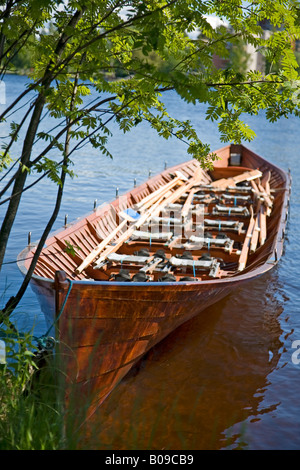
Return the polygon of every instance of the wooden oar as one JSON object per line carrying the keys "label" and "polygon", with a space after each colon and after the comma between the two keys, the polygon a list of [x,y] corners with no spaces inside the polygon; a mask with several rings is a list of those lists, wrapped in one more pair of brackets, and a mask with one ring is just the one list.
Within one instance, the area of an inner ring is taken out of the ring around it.
{"label": "wooden oar", "polygon": [[196,189],[191,189],[191,190],[185,202],[181,211],[181,215],[184,219],[188,214],[189,210],[192,203],[193,198],[196,191]]}
{"label": "wooden oar", "polygon": [[252,181],[251,182],[252,187],[256,196],[261,198],[265,201],[264,202],[268,208],[267,212],[267,216],[271,214],[271,209],[273,204],[270,189],[269,181],[271,174],[269,171],[268,173],[263,179],[264,183],[261,183],[258,179],[258,182]]}
{"label": "wooden oar", "polygon": [[256,196],[259,196],[259,190],[257,185],[255,181],[253,180],[251,180],[251,185]]}
{"label": "wooden oar", "polygon": [[246,266],[249,250],[251,238],[253,233],[255,222],[255,218],[254,220],[252,205],[250,208],[251,216],[248,227],[244,242],[239,259],[238,271],[242,271]]}
{"label": "wooden oar", "polygon": [[260,238],[259,236],[260,245],[263,245],[265,242],[267,236],[266,217],[266,209],[264,205],[262,205],[260,209]]}
{"label": "wooden oar", "polygon": [[271,211],[271,209],[273,205],[273,202],[270,189],[270,184],[271,172],[269,171],[264,177],[259,185],[259,188],[261,192],[265,202],[268,208],[267,207],[266,215],[270,217]]}
{"label": "wooden oar", "polygon": [[258,170],[254,170],[247,172],[243,173],[232,178],[234,179],[235,184],[245,181],[250,181],[254,180],[259,177],[262,176],[262,172],[261,171],[257,169]]}
{"label": "wooden oar", "polygon": [[271,172],[269,171],[267,172],[263,175],[261,179],[261,183],[264,188],[266,188],[267,192],[270,192],[267,190],[267,186],[269,186],[271,176]]}
{"label": "wooden oar", "polygon": [[182,239],[182,235],[179,235],[174,237],[169,241],[171,242],[168,242],[164,245],[166,246],[170,249],[173,248],[173,247],[178,241]]}
{"label": "wooden oar", "polygon": [[261,203],[262,202],[258,201],[257,212],[257,214],[255,218],[255,223],[251,240],[250,249],[250,253],[251,253],[255,252],[258,244],[260,229],[260,209]]}
{"label": "wooden oar", "polygon": [[192,187],[197,185],[201,180],[202,175],[202,171],[199,167],[199,169],[197,169],[193,177],[184,184],[179,188],[172,193],[163,203],[161,206],[161,211],[166,205],[174,203],[178,200],[179,200],[182,195],[186,192],[190,191]]}
{"label": "wooden oar", "polygon": [[107,245],[122,229],[127,223],[128,221],[129,220],[125,219],[102,241],[96,248],[94,248],[84,260],[81,264],[81,265],[76,268],[75,273],[78,274],[82,272],[87,266],[89,266],[98,255]]}
{"label": "wooden oar", "polygon": [[183,181],[187,181],[187,179],[181,172],[177,171],[175,173],[177,176],[172,180],[159,188],[155,191],[151,193],[140,201],[139,203],[135,204],[136,211],[137,210],[144,210],[151,206],[157,199],[178,184],[182,183]]}

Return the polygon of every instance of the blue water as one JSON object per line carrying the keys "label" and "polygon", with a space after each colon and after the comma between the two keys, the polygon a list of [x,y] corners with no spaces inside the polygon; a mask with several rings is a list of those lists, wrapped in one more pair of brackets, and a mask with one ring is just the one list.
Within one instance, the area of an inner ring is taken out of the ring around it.
{"label": "blue water", "polygon": [[[300,449],[300,368],[295,341],[300,341],[299,288],[299,274],[300,152],[298,142],[300,122],[297,118],[283,119],[273,124],[268,123],[262,115],[244,118],[257,134],[255,140],[245,145],[285,170],[291,169],[293,180],[289,222],[284,255],[277,267],[260,281],[255,281],[206,311],[204,315],[186,324],[155,349],[143,363],[143,367],[120,384],[100,412],[101,432],[90,444],[93,448],[105,447],[132,449],[144,446],[155,448],[233,449],[238,447],[250,449]],[[67,181],[61,210],[54,229],[60,228],[64,223],[66,213],[70,221],[92,211],[95,199],[98,204],[114,199],[117,187],[120,195],[134,186],[134,179],[139,183],[164,169],[165,163],[170,166],[190,159],[185,144],[175,139],[166,141],[158,137],[148,125],[143,124],[127,134],[118,131],[115,125],[110,126],[113,133],[108,148],[114,157],[112,161],[87,145],[73,155],[75,178]],[[22,202],[8,247],[4,266],[1,272],[0,307],[15,293],[22,279],[15,262],[17,255],[26,245],[29,230],[33,241],[38,240],[53,208],[56,187],[50,180],[44,180],[23,195]],[[191,105],[181,101],[174,92],[169,92],[164,98],[171,116],[192,121],[200,137],[215,150],[225,145],[220,141],[216,124],[205,120],[204,107]],[[46,327],[37,300],[29,288],[13,317],[21,329],[27,330],[33,327],[36,335],[42,334]],[[24,89],[28,78],[11,75],[5,79],[8,104]],[[9,131],[8,123],[1,123],[0,128],[1,140]],[[12,118],[17,122],[23,116],[21,107]],[[42,124],[46,128],[50,118],[46,116]],[[0,219],[5,212],[5,206],[0,206]],[[129,421],[135,431],[129,431],[126,425]],[[161,408],[163,394],[165,404],[164,415]],[[38,143],[36,153],[44,147]],[[146,425],[145,416],[150,416]]]}

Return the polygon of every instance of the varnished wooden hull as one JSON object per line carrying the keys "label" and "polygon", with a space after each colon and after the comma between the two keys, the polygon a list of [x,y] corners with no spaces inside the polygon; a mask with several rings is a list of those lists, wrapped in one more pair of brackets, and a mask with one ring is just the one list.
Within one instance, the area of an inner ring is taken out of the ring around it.
{"label": "varnished wooden hull", "polygon": [[[60,315],[55,325],[55,334],[58,340],[58,355],[62,358],[60,364],[67,379],[67,396],[71,394],[77,403],[88,402],[88,417],[97,408],[138,360],[151,348],[177,327],[234,290],[240,285],[269,271],[278,261],[282,255],[284,233],[287,219],[290,185],[289,175],[242,146],[222,148],[218,153],[222,159],[216,163],[216,171],[228,166],[230,152],[241,151],[243,156],[242,165],[248,168],[259,168],[271,172],[271,188],[274,192],[274,206],[272,214],[268,221],[268,237],[264,245],[258,248],[257,252],[250,255],[246,268],[242,271],[228,277],[212,279],[204,279],[198,282],[122,282],[88,279],[89,275],[73,277],[64,268],[71,264],[69,259],[64,260],[62,256],[57,265],[52,260],[39,267],[32,279],[32,287],[38,296],[49,324],[54,324],[56,315]],[[101,219],[106,209],[99,213],[94,213],[55,235],[48,241],[49,253],[67,238],[73,242],[78,241],[75,234],[80,233],[82,238],[87,226],[91,226],[97,217]],[[148,188],[160,181],[161,175],[157,175],[140,188],[136,188],[130,192],[131,201],[135,202],[139,194],[147,195]],[[28,261],[21,260],[29,257],[34,248],[30,245],[19,256],[19,267],[24,273],[28,268]],[[190,164],[193,172],[196,162],[184,164]],[[51,272],[48,278],[47,269]],[[74,265],[81,261],[75,260]],[[179,164],[176,168],[183,168]],[[169,169],[165,174],[173,170]],[[89,274],[89,268],[85,271]]]}

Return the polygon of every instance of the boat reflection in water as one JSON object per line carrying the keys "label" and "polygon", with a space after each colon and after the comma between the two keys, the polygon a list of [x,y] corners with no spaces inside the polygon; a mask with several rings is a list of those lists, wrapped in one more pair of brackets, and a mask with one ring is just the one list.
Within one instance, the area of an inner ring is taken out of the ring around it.
{"label": "boat reflection in water", "polygon": [[282,352],[283,344],[280,338],[282,334],[279,318],[283,310],[284,299],[279,298],[276,271],[262,277],[264,281],[254,280],[184,324],[156,346],[120,384],[98,410],[89,423],[88,447],[98,449],[200,449],[247,449],[247,426],[257,420],[257,427],[262,415],[272,412],[279,404],[270,402],[264,404],[265,395],[269,381],[269,376],[276,368]]}

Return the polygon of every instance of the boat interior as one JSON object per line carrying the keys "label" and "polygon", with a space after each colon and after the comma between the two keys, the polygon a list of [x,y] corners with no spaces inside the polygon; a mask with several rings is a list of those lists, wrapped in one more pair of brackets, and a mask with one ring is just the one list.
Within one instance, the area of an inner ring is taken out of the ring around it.
{"label": "boat interior", "polygon": [[192,160],[166,170],[112,202],[65,228],[49,238],[36,266],[34,274],[41,277],[53,279],[57,270],[63,270],[69,279],[114,282],[195,282],[231,277],[265,262],[272,251],[274,239],[278,226],[285,182],[281,174],[271,165],[244,147],[231,145],[217,152],[219,159],[214,164],[214,170],[203,170],[198,161]]}

